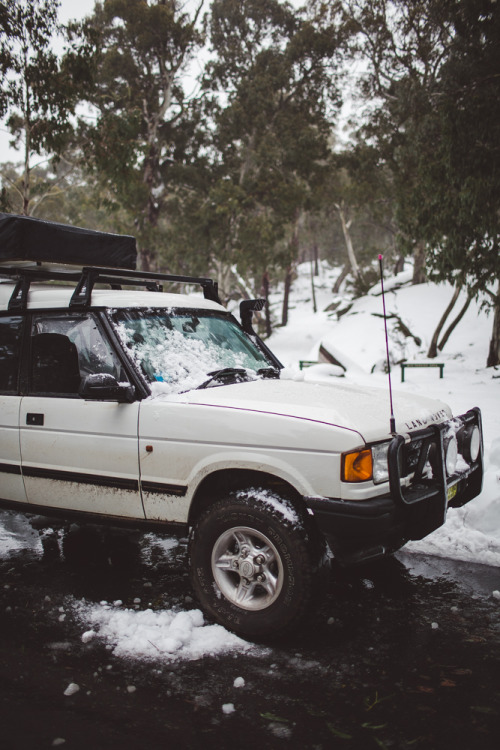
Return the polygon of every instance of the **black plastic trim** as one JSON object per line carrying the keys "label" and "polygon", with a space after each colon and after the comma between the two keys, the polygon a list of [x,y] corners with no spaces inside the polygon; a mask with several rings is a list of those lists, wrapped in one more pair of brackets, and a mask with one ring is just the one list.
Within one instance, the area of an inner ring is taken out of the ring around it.
{"label": "black plastic trim", "polygon": [[0,473],[12,474],[17,475],[21,475],[21,469],[20,465],[1,463],[0,464]]}
{"label": "black plastic trim", "polygon": [[173,495],[182,497],[186,495],[187,490],[187,486],[173,485],[147,481],[141,481],[141,488],[144,492],[156,494],[160,494]]}
{"label": "black plastic trim", "polygon": [[107,309],[93,308],[91,312],[97,315],[102,328],[120,361],[127,373],[131,382],[136,387],[136,396],[139,401],[148,397],[151,392],[149,385],[142,374],[136,367],[132,359],[130,359],[124,351],[122,343],[118,336],[111,320]]}
{"label": "black plastic trim", "polygon": [[138,480],[118,477],[108,477],[96,475],[37,467],[23,467],[22,472],[24,476],[32,478],[37,478],[76,483],[81,484],[89,484],[102,487],[109,487],[137,492],[139,491],[139,484]]}
{"label": "black plastic trim", "polygon": [[394,504],[392,498],[388,495],[382,495],[382,496],[363,501],[346,501],[334,498],[329,498],[305,497],[304,499],[307,506],[314,512],[330,513],[341,516],[352,516],[368,518],[373,518],[378,517],[394,510]]}

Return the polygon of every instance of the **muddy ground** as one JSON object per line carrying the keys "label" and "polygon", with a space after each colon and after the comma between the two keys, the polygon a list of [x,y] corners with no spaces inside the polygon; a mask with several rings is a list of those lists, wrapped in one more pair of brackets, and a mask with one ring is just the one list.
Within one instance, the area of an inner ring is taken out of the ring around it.
{"label": "muddy ground", "polygon": [[[82,643],[82,626],[68,609],[68,601],[83,599],[93,602],[122,600],[127,607],[137,598],[154,608],[197,607],[191,599],[183,542],[170,554],[142,555],[143,537],[137,537],[111,562],[108,554],[97,555],[91,543],[68,561],[61,552],[63,533],[45,536],[43,552],[33,544],[23,545],[0,558],[0,747],[9,750],[61,747],[73,750],[184,748],[312,748],[422,749],[437,748],[491,749],[500,747],[500,602],[492,593],[500,588],[499,569],[399,553],[395,559],[346,573],[333,572],[320,610],[300,632],[268,649],[189,661],[139,660],[118,658],[98,638]],[[77,694],[63,695],[70,682],[80,685]],[[243,677],[244,686],[234,687],[236,677]],[[225,704],[234,704],[234,712],[224,713]]]}

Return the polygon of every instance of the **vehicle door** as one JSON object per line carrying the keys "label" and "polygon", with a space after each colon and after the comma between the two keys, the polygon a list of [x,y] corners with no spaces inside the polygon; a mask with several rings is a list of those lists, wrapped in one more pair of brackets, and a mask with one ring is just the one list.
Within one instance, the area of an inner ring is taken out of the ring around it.
{"label": "vehicle door", "polygon": [[144,518],[139,488],[138,445],[138,402],[125,403],[109,400],[86,400],[78,395],[83,381],[89,375],[100,373],[112,375],[122,384],[127,379],[127,375],[97,315],[93,313],[56,313],[48,312],[32,314],[29,347],[29,363],[27,377],[27,395],[22,399],[20,413],[20,437],[23,473],[28,501],[35,505],[129,518]]}
{"label": "vehicle door", "polygon": [[17,502],[26,502],[26,495],[21,470],[21,458],[19,442],[19,411],[21,399],[18,386],[23,321],[23,317],[18,315],[2,314],[0,318],[0,499]]}

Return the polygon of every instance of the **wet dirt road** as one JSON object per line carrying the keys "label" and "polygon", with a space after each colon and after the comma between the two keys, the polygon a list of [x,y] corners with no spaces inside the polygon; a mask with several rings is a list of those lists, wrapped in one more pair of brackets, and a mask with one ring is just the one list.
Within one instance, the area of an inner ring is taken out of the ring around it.
{"label": "wet dirt road", "polygon": [[[191,660],[165,661],[161,655],[147,662],[113,655],[111,647],[98,639],[82,642],[83,628],[68,602],[122,601],[125,608],[138,599],[158,610],[175,607],[193,608],[185,561],[185,545],[181,543],[165,555],[155,548],[144,555],[144,537],[114,555],[96,555],[96,544],[87,540],[70,564],[60,553],[62,533],[46,536],[42,550],[37,531],[0,556],[0,745],[4,750],[60,747],[72,749],[238,748],[372,748],[422,749],[437,748],[498,749],[500,741],[500,602],[491,593],[500,588],[499,569],[399,553],[398,558],[331,578],[321,609],[302,631],[270,648]],[[68,684],[78,683],[79,692],[64,696]]]}

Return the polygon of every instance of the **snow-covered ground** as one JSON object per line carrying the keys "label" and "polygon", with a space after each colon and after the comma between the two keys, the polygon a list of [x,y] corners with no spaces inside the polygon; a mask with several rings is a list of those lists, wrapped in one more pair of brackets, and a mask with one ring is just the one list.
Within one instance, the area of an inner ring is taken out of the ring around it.
{"label": "snow-covered ground", "polygon": [[[485,367],[492,321],[473,303],[437,361],[445,363],[444,378],[440,380],[437,368],[406,370],[405,384],[400,382],[400,367],[392,367],[393,389],[433,396],[449,403],[455,413],[461,413],[476,405],[482,409],[484,428],[486,475],[482,494],[463,509],[450,511],[446,525],[423,540],[409,545],[404,549],[500,567],[500,419],[499,412],[500,370]],[[346,368],[345,379],[350,382],[387,387],[387,376],[383,371],[385,347],[382,300],[376,286],[368,296],[355,301],[348,311],[338,317],[338,311],[348,308],[350,301],[341,295],[334,299],[331,291],[336,273],[324,265],[315,281],[318,313],[312,310],[310,270],[307,265],[299,269],[300,275],[293,287],[289,323],[286,328],[276,330],[268,343],[286,367],[289,377],[335,381],[341,369],[322,365],[299,371],[299,359],[316,361],[321,343]],[[167,662],[178,659],[199,659],[206,655],[231,652],[256,654],[263,650],[233,635],[218,625],[206,625],[201,611],[180,606],[159,610],[139,601],[125,607],[121,601],[92,603],[72,599],[60,607],[60,619],[70,612],[80,624],[83,643],[97,638],[105,642],[110,652],[117,656]],[[410,286],[408,272],[385,282],[387,315],[396,314],[415,338],[407,338],[396,329],[396,318],[388,318],[391,359],[426,362],[425,354],[435,326],[453,293],[447,284]],[[0,558],[23,548],[41,551],[40,538],[24,517],[16,514],[3,514],[0,523]],[[177,544],[177,540],[162,540],[152,535],[142,551],[146,555],[150,546],[162,544],[165,556],[171,554]],[[273,298],[273,309],[278,319],[282,297],[278,292]],[[242,684],[242,677],[236,677],[235,686]],[[67,690],[76,691],[79,686],[69,685]],[[325,311],[333,303],[337,311]]]}
{"label": "snow-covered ground", "polygon": [[[409,544],[405,549],[462,560],[500,566],[500,368],[486,368],[492,321],[477,303],[472,303],[444,349],[435,360],[427,360],[426,355],[435,327],[454,292],[448,283],[411,286],[411,269],[384,281],[391,361],[444,363],[444,377],[440,380],[438,368],[405,370],[405,382],[401,384],[401,371],[398,365],[392,367],[391,379],[394,390],[431,396],[447,402],[457,415],[474,406],[482,408],[485,451],[485,479],[482,494],[462,509],[450,510],[446,524],[424,540]],[[346,369],[344,378],[350,382],[387,388],[388,378],[384,371],[386,355],[382,302],[380,283],[366,296],[353,302],[343,294],[334,298],[331,292],[337,271],[321,265],[319,277],[315,277],[315,292],[318,312],[314,314],[309,263],[298,270],[299,278],[295,281],[288,325],[275,331],[267,343],[294,377],[335,381],[339,368],[323,365],[298,371],[300,360],[317,361],[321,343]],[[458,313],[465,300],[465,296],[458,300],[449,321]],[[398,328],[398,319],[402,321],[413,337],[405,336]],[[281,299],[276,295],[274,312],[279,319]],[[325,311],[333,304],[335,310]]]}

